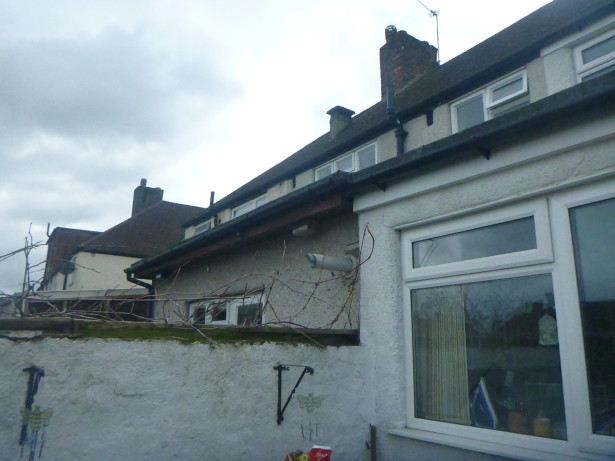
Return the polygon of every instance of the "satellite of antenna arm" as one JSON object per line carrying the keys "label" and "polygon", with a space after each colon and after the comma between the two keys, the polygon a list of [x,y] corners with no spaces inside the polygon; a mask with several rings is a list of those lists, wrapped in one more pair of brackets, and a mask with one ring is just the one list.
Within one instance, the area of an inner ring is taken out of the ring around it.
{"label": "satellite of antenna arm", "polygon": [[416,0],[419,4],[425,8],[430,14],[430,17],[435,17],[436,19],[436,31],[437,53],[437,61],[439,64],[440,60],[440,53],[439,30],[439,19],[438,21],[439,10],[435,10],[430,8],[426,5],[420,0]]}

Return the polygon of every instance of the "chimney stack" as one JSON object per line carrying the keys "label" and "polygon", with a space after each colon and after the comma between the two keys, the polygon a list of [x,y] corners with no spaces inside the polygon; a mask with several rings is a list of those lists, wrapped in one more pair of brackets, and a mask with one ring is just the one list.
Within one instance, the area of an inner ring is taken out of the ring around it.
{"label": "chimney stack", "polygon": [[386,43],[380,49],[381,96],[384,100],[386,93],[386,86],[392,86],[396,94],[409,84],[437,66],[437,49],[425,41],[420,41],[402,30],[398,31],[395,26],[390,25],[385,30]]}
{"label": "chimney stack", "polygon": [[140,185],[135,188],[133,196],[132,216],[135,216],[136,214],[162,200],[164,192],[161,188],[153,188],[147,187],[147,179],[143,178],[140,183]]}
{"label": "chimney stack", "polygon": [[330,137],[334,138],[342,131],[352,123],[352,116],[356,113],[351,110],[341,106],[335,106],[326,113],[330,116]]}

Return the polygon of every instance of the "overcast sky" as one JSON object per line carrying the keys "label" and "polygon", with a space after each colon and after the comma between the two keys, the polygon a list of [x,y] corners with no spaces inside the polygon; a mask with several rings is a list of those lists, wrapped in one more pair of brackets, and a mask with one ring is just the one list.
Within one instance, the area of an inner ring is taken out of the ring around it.
{"label": "overcast sky", "polygon": [[[380,100],[379,49],[384,43],[384,28],[390,24],[436,46],[436,21],[417,0],[173,0],[77,0],[0,0],[0,223],[0,291],[20,291],[24,257],[20,255],[1,261],[1,256],[22,246],[31,222],[34,240],[45,242],[47,225],[102,231],[130,217],[132,193],[142,177],[148,179],[148,185],[165,189],[165,200],[207,207],[211,190],[221,198],[329,130],[327,110],[339,104],[358,113]],[[548,2],[541,0],[422,0],[425,5],[439,11],[441,61],[447,61]],[[34,257],[45,258],[45,248]]]}

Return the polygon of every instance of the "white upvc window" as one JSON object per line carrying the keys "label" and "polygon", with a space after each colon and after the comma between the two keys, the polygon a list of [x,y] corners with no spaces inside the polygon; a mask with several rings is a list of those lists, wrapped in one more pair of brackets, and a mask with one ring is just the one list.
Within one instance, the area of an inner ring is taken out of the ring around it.
{"label": "white upvc window", "polygon": [[371,143],[361,147],[353,152],[347,153],[315,169],[315,180],[317,181],[338,171],[353,172],[367,168],[376,164],[377,160],[376,149],[376,143]]}
{"label": "white upvc window", "polygon": [[615,30],[611,30],[590,40],[575,48],[575,60],[579,81],[584,81],[604,74],[611,71],[615,70]]}
{"label": "white upvc window", "polygon": [[526,71],[522,70],[501,79],[456,101],[451,104],[453,132],[459,132],[493,118],[518,108],[529,103],[527,75]]}
{"label": "white upvc window", "polygon": [[404,316],[407,356],[407,430],[392,431],[399,435],[523,459],[580,459],[607,460],[615,451],[615,343],[615,184],[606,182],[478,214],[402,230]]}
{"label": "white upvc window", "polygon": [[262,293],[245,297],[219,298],[200,300],[188,304],[188,314],[191,323],[203,325],[261,325],[263,322],[263,310]]}
{"label": "white upvc window", "polygon": [[206,232],[212,229],[213,227],[214,218],[209,218],[209,219],[196,225],[193,234],[193,236],[202,233]]}
{"label": "white upvc window", "polygon": [[251,211],[266,204],[267,202],[266,194],[262,194],[264,195],[258,197],[232,209],[232,219],[238,217]]}

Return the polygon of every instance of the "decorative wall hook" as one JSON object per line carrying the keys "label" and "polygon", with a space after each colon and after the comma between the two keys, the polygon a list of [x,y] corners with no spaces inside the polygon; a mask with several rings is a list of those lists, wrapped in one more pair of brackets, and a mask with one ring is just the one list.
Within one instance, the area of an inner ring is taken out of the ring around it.
{"label": "decorative wall hook", "polygon": [[[278,388],[277,411],[277,424],[280,425],[283,420],[283,414],[291,400],[293,395],[301,382],[305,374],[314,374],[314,370],[312,367],[301,365],[292,365],[278,364],[272,368],[278,372]],[[282,395],[282,371],[288,371],[291,367],[296,367],[303,368],[303,370],[295,385],[291,391],[283,407],[281,403]]]}
{"label": "decorative wall hook", "polygon": [[[32,366],[23,369],[23,372],[29,373],[26,397],[25,402],[25,409],[28,411],[32,411],[32,406],[34,401],[34,397],[37,392],[41,378],[45,376],[44,368],[37,367],[32,365]],[[23,446],[27,442],[28,421],[24,421],[22,424],[19,443]]]}

